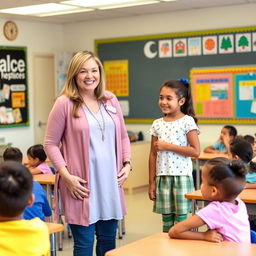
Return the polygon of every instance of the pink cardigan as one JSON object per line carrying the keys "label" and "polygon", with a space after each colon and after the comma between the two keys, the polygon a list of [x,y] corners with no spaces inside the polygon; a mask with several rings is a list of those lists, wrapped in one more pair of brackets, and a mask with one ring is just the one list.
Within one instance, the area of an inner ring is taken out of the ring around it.
{"label": "pink cardigan", "polygon": [[[70,174],[78,176],[86,180],[90,185],[89,168],[89,139],[90,141],[89,127],[87,119],[82,108],[78,109],[79,118],[74,118],[72,115],[73,102],[64,95],[58,97],[49,115],[45,137],[44,147],[48,157],[57,171],[61,167],[66,166]],[[59,215],[58,188],[60,188],[61,197],[65,218],[67,223],[88,226],[89,224],[89,198],[85,198],[83,201],[73,199],[61,179],[60,175],[57,172],[55,183],[55,216],[58,221]],[[119,103],[115,95],[106,91],[105,93],[110,99],[103,103],[108,113],[112,118],[115,125],[116,139],[117,168],[118,172],[121,171],[123,159],[131,157],[130,147],[130,143],[125,126],[123,117]],[[123,215],[126,215],[126,209],[124,197],[124,192],[122,187],[119,189]],[[116,109],[116,113],[113,113],[113,108],[109,108],[108,105],[112,106]]]}

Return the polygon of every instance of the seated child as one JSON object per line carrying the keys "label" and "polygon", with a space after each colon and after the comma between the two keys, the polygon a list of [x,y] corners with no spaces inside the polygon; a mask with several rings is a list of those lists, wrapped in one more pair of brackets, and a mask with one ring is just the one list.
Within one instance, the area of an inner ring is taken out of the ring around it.
{"label": "seated child", "polygon": [[[52,211],[48,201],[47,198],[45,190],[42,187],[38,182],[34,181],[33,182],[33,188],[32,192],[34,195],[34,202],[32,206],[30,206],[26,207],[24,212],[23,214],[23,218],[28,220],[37,217],[44,221],[49,221],[49,217],[52,215]],[[4,151],[3,156],[4,161],[8,161],[10,160],[22,163],[23,155],[21,151],[18,148],[14,147],[9,147]]]}
{"label": "seated child", "polygon": [[23,155],[19,148],[15,147],[8,147],[8,149],[7,147],[3,153],[3,160],[6,161],[15,161],[21,163],[22,163],[23,159]]}
{"label": "seated child", "polygon": [[[253,153],[253,149],[250,142],[246,141],[242,136],[242,138],[238,138],[234,139],[230,145],[230,150],[233,158],[242,160],[248,167],[248,172],[246,175],[246,182],[245,189],[254,188],[256,188],[256,163],[252,161]],[[251,229],[252,230],[256,231],[256,217],[255,215],[251,215],[249,216]]]}
{"label": "seated child", "polygon": [[256,145],[255,138],[253,136],[249,135],[245,135],[244,138],[244,139],[250,143],[253,149],[253,157],[252,161],[256,162]]}
{"label": "seated child", "polygon": [[222,128],[220,136],[218,141],[214,144],[205,148],[204,151],[206,153],[228,153],[229,149],[229,145],[232,140],[236,137],[237,133],[237,131],[235,127],[230,125],[227,125]]}
{"label": "seated child", "polygon": [[46,154],[44,150],[43,145],[39,144],[32,146],[27,150],[28,162],[28,167],[30,171],[33,175],[38,174],[52,174],[52,172],[50,168],[46,162],[45,162],[47,158]]}
{"label": "seated child", "polygon": [[0,164],[0,241],[0,255],[14,256],[18,255],[35,256],[35,255],[46,256],[50,256],[50,248],[48,228],[45,223],[38,218],[35,218],[31,220],[26,220],[22,219],[22,214],[26,206],[29,206],[33,204],[34,197],[32,193],[33,182],[32,175],[26,167],[17,162],[9,161]]}
{"label": "seated child", "polygon": [[233,158],[242,160],[248,167],[248,172],[246,175],[246,183],[245,188],[256,188],[256,163],[252,161],[253,157],[253,149],[250,143],[243,138],[239,137],[235,139],[230,143],[230,150],[232,157]]}
{"label": "seated child", "polygon": [[[238,198],[238,196],[243,189],[245,184],[245,176],[247,172],[247,169],[244,163],[240,160],[231,160],[226,158],[218,157],[207,161],[202,170],[202,180],[201,191],[204,199],[212,202],[188,219],[178,223],[169,230],[169,237],[174,238],[200,240],[204,240],[212,242],[233,241],[233,242],[250,243],[250,229],[247,211],[246,207],[243,201]],[[193,228],[197,228],[206,224],[208,226],[208,230],[204,232],[200,232],[192,231]]]}

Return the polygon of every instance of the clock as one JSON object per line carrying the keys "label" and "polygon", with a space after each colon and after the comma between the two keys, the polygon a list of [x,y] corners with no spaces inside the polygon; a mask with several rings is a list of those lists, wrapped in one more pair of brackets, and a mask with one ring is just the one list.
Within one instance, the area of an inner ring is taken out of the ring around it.
{"label": "clock", "polygon": [[7,37],[5,38],[11,41],[15,40],[18,34],[18,28],[15,22],[11,21],[6,21],[3,27],[4,36]]}

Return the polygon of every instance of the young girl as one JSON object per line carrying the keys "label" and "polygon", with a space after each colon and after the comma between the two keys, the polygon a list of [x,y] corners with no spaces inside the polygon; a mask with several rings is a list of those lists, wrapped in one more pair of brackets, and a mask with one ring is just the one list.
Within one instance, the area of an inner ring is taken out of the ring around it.
{"label": "young girl", "polygon": [[43,147],[43,145],[39,144],[32,146],[27,150],[28,164],[27,164],[30,171],[33,175],[38,174],[52,174],[52,172],[50,168],[45,161],[47,157]]}
{"label": "young girl", "polygon": [[255,162],[256,162],[256,146],[255,137],[254,137],[251,135],[245,135],[243,138],[248,142],[251,144],[253,151],[253,157],[252,161]]}
{"label": "young girl", "polygon": [[230,146],[230,150],[232,158],[235,159],[239,159],[243,161],[248,167],[248,172],[246,175],[246,183],[245,188],[256,188],[256,163],[252,161],[253,157],[253,149],[251,144],[242,137],[239,136],[231,142]]}
{"label": "young girl", "polygon": [[194,187],[192,175],[192,162],[190,157],[197,157],[200,153],[200,148],[198,136],[199,131],[196,122],[189,85],[188,80],[183,79],[179,80],[171,80],[164,83],[160,89],[159,106],[165,116],[154,121],[150,130],[151,138],[151,149],[149,157],[149,198],[154,201],[153,211],[162,214],[163,227],[163,231],[167,232],[174,224],[187,218],[187,214],[191,211],[191,204],[190,200],[184,198],[184,194],[193,191]]}
{"label": "young girl", "polygon": [[[213,201],[190,218],[176,225],[170,229],[169,234],[171,238],[189,239],[200,240],[204,240],[212,242],[221,242],[225,240],[229,241],[246,243],[250,243],[250,229],[246,207],[243,201],[237,197],[243,189],[245,185],[245,176],[247,172],[247,169],[244,163],[240,160],[230,160],[226,158],[217,157],[206,162],[202,169],[202,182],[201,189],[202,195],[205,200]],[[198,228],[206,224],[209,229],[204,232],[197,232],[191,230],[194,228]]]}
{"label": "young girl", "polygon": [[230,147],[230,142],[235,138],[237,134],[237,130],[234,126],[230,125],[225,125],[221,130],[221,132],[218,141],[212,145],[211,146],[207,146],[204,150],[205,153],[225,153],[229,154],[230,152],[229,145]]}
{"label": "young girl", "polygon": [[[248,172],[246,175],[246,183],[245,188],[249,189],[252,188],[256,188],[256,163],[252,161],[253,157],[253,146],[250,142],[246,141],[246,137],[238,136],[236,139],[231,142],[230,146],[230,150],[232,158],[242,160],[248,167]],[[256,216],[250,214],[249,217],[251,230],[252,230],[256,231]]]}

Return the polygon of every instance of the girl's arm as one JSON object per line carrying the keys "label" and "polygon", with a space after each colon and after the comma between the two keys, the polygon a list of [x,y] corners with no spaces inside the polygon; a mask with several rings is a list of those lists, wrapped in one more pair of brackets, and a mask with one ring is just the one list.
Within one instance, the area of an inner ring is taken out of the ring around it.
{"label": "girl's arm", "polygon": [[209,146],[204,149],[204,153],[219,153],[218,149],[217,151],[212,145],[210,146]]}
{"label": "girl's arm", "polygon": [[149,190],[148,192],[150,200],[155,200],[156,198],[155,187],[155,183],[156,167],[156,163],[157,153],[155,149],[154,145],[157,140],[157,137],[153,136],[151,136],[151,147],[149,157]]}
{"label": "girl's arm", "polygon": [[197,228],[202,226],[206,224],[198,215],[194,215],[189,218],[188,219],[178,223],[169,230],[169,234],[170,238],[176,238],[194,240],[203,240],[213,242],[222,242],[223,240],[223,236],[215,230],[208,230],[205,232],[200,232],[190,231],[194,228]]}
{"label": "girl's arm", "polygon": [[171,151],[181,155],[192,157],[198,157],[200,154],[200,146],[197,130],[192,130],[187,133],[188,146],[181,146],[165,142],[156,141],[155,144],[155,149],[158,151]]}
{"label": "girl's arm", "polygon": [[246,182],[245,187],[245,189],[256,189],[256,183],[250,183]]}
{"label": "girl's arm", "polygon": [[41,174],[42,173],[40,169],[36,168],[31,168],[30,166],[29,171],[30,171],[32,175]]}

